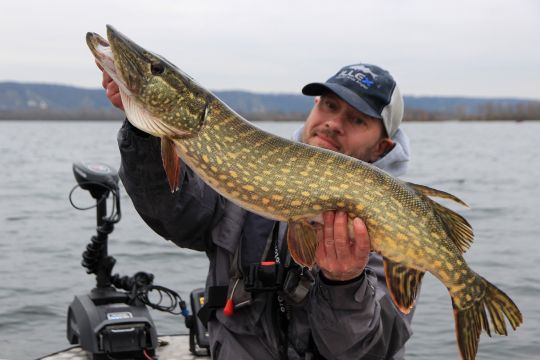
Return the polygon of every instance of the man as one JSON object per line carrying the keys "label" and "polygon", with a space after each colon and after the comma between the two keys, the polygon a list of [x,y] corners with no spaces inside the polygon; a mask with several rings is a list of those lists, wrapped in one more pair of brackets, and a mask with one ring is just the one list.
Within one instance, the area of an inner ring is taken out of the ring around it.
{"label": "man", "polygon": [[[162,166],[159,140],[136,129],[126,121],[118,135],[122,160],[120,176],[136,208],[143,218],[158,234],[180,246],[207,252],[210,263],[207,285],[207,305],[199,315],[207,320],[213,359],[386,359],[403,357],[403,345],[410,336],[408,321],[394,307],[386,292],[380,256],[370,253],[370,241],[366,226],[360,218],[353,221],[353,237],[349,238],[347,213],[328,211],[323,214],[324,224],[318,233],[319,243],[316,253],[316,267],[312,270],[302,269],[291,260],[286,247],[286,226],[243,210],[222,197],[205,184],[185,164],[181,166],[180,190],[172,195]],[[357,64],[345,67],[324,83],[311,83],[303,88],[303,94],[315,96],[315,103],[303,127],[295,135],[296,140],[346,154],[374,164],[396,176],[404,172],[408,158],[408,140],[400,127],[404,103],[395,82],[388,72],[374,65]],[[123,110],[117,86],[105,72],[102,83],[112,104]]]}

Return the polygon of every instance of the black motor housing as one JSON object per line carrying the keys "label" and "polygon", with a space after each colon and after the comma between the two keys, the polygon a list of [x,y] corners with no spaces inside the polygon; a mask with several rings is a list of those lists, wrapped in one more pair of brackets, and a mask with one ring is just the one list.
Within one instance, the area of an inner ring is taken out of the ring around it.
{"label": "black motor housing", "polygon": [[158,344],[155,326],[145,305],[141,303],[129,303],[129,298],[127,294],[113,288],[101,289],[95,288],[88,294],[76,296],[68,308],[67,329],[67,336],[70,344],[78,344],[85,350],[93,354],[93,359],[110,359],[110,355],[119,358],[144,359],[143,350],[152,357]]}

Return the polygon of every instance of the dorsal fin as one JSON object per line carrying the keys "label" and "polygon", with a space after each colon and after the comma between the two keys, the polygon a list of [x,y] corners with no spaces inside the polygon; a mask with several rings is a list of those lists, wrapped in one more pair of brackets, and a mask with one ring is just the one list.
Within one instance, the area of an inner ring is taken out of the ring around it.
{"label": "dorsal fin", "polygon": [[465,218],[455,212],[428,198],[426,198],[443,224],[446,231],[449,237],[463,254],[468,249],[473,242],[474,236],[473,231],[471,226]]}
{"label": "dorsal fin", "polygon": [[406,184],[408,185],[417,191],[427,196],[443,198],[451,200],[463,206],[468,207],[469,207],[469,205],[465,203],[465,202],[453,195],[443,191],[431,188],[426,186],[408,182]]}

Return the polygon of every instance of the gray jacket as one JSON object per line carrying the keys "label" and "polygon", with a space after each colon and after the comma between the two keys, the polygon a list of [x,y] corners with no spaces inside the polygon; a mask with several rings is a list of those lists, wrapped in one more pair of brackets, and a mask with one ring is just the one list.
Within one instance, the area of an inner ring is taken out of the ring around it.
{"label": "gray jacket", "polygon": [[[402,358],[404,351],[399,351],[411,334],[408,322],[394,307],[386,291],[381,259],[373,253],[363,277],[344,284],[331,283],[314,273],[315,281],[304,301],[299,304],[288,303],[288,325],[285,333],[288,339],[285,344],[279,340],[283,333],[277,323],[275,293],[259,293],[253,296],[250,305],[236,309],[232,317],[224,316],[221,308],[215,311],[208,324],[213,359],[279,359],[279,346],[286,346],[288,359],[309,359],[315,345],[318,356],[328,359],[375,359]],[[180,191],[171,195],[162,165],[159,139],[140,133],[126,121],[119,132],[118,139],[121,155],[120,177],[137,210],[147,224],[156,232],[179,246],[206,252],[210,263],[206,286],[226,286],[230,284],[231,263],[243,238],[255,247],[263,247],[272,228],[273,221],[259,217],[240,208],[222,197],[198,178],[188,167],[182,165]],[[385,158],[399,152],[408,156],[408,140],[401,130],[398,135],[403,138]],[[403,171],[407,159],[397,155],[398,160],[391,164]]]}

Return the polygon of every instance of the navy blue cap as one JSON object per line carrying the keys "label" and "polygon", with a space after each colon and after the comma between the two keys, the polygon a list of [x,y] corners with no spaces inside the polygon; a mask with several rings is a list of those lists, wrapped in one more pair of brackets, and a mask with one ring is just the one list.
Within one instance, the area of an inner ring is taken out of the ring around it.
{"label": "navy blue cap", "polygon": [[306,95],[315,96],[322,95],[330,91],[334,93],[355,109],[371,117],[381,119],[390,138],[395,134],[401,123],[403,116],[403,99],[397,86],[396,82],[389,72],[377,66],[369,64],[355,64],[343,67],[339,72],[330,78],[324,83],[310,83],[303,87],[302,93]]}

